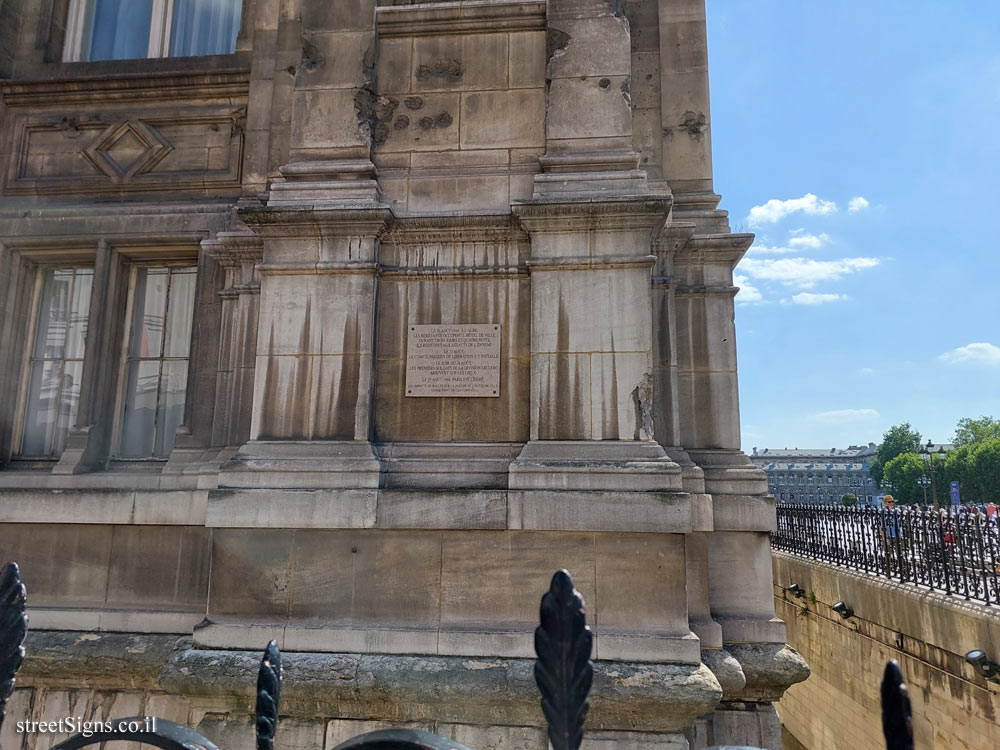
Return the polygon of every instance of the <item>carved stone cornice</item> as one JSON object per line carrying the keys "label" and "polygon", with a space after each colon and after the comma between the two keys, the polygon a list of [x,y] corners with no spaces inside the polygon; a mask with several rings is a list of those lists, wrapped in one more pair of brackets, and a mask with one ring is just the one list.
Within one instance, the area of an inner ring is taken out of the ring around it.
{"label": "carved stone cornice", "polygon": [[423,3],[413,6],[384,6],[376,9],[376,23],[379,37],[384,38],[476,33],[504,31],[523,31],[544,30],[546,26],[546,2],[542,0],[522,0],[513,2],[479,2]]}
{"label": "carved stone cornice", "polygon": [[140,75],[107,75],[88,77],[66,77],[38,80],[6,81],[0,87],[6,106],[13,107],[58,104],[62,105],[81,104],[92,106],[98,101],[104,103],[122,101],[190,101],[199,99],[246,98],[249,91],[250,69],[236,70],[205,73],[151,73]]}
{"label": "carved stone cornice", "polygon": [[676,254],[675,262],[679,265],[728,265],[730,269],[734,268],[753,242],[755,235],[748,233],[709,234],[694,235],[680,248]]}

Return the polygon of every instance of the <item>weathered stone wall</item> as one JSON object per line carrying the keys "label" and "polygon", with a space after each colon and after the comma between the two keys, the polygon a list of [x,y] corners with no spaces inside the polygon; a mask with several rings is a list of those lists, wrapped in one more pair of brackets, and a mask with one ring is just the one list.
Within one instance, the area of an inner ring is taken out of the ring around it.
{"label": "weathered stone wall", "polygon": [[[744,744],[778,748],[773,700],[807,672],[775,615],[767,576],[774,509],[763,476],[740,451],[732,270],[754,238],[732,233],[712,184],[705,0],[510,0],[420,3],[367,0],[245,0],[234,53],[200,57],[61,63],[68,0],[3,0],[9,78],[0,83],[0,549],[23,564],[33,628],[84,633],[74,648],[103,633],[188,635],[192,670],[218,649],[255,651],[273,636],[306,667],[349,652],[351,663],[379,665],[405,695],[417,662],[489,664],[483,675],[526,674],[538,601],[554,569],[569,568],[587,601],[600,668],[633,704],[602,715],[600,689],[593,709],[597,730],[655,732],[663,743]],[[168,454],[136,460],[120,441],[129,397],[135,280],[149,264],[185,265],[197,271],[190,359],[181,424]],[[58,455],[21,454],[39,289],[53,268],[81,269],[93,280],[76,415]],[[499,392],[486,397],[410,397],[405,387],[409,328],[434,324],[492,326],[499,335]],[[353,708],[295,709],[291,715],[324,733],[326,720],[461,721],[516,727],[540,726],[529,681],[491,696],[485,713],[474,682],[446,671],[460,685],[431,711],[411,715],[385,700],[386,684],[351,683]],[[78,660],[64,663],[68,674],[84,674],[98,704],[113,692],[137,709],[161,692],[193,701],[176,714],[198,724],[202,710],[247,727],[224,678],[153,681],[147,698]],[[63,698],[37,693],[32,711],[57,712]],[[29,672],[23,685],[62,692],[74,686],[38,680]]]}
{"label": "weathered stone wall", "polygon": [[[886,746],[881,732],[880,686],[885,663],[892,658],[899,661],[913,705],[915,747],[939,750],[997,750],[1000,746],[1000,685],[985,681],[964,659],[964,653],[981,647],[995,661],[1000,653],[1000,612],[995,608],[818,563],[784,553],[773,554],[776,611],[788,628],[788,642],[808,660],[813,674],[804,682],[790,687],[777,706],[783,726],[806,750],[881,750]],[[856,614],[846,621],[830,608],[843,600]],[[808,595],[797,600],[782,588],[796,582]]]}

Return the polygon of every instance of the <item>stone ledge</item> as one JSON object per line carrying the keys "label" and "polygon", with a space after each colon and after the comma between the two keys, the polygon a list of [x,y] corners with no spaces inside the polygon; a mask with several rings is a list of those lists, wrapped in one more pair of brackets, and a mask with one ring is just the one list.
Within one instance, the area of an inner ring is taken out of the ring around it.
{"label": "stone ledge", "polygon": [[[282,715],[289,718],[328,717],[350,719],[390,716],[396,721],[444,721],[489,725],[545,726],[533,677],[533,659],[514,659],[342,654],[285,652],[283,658]],[[217,698],[239,710],[251,712],[255,698],[256,677],[264,641],[259,652],[191,649],[190,640],[176,637],[34,631],[29,634],[24,665],[18,676],[18,686],[72,689],[86,687],[104,690],[147,689],[183,696]],[[712,672],[704,665],[617,663],[595,662],[588,731],[670,732],[686,729],[696,717],[715,709],[723,692]]]}
{"label": "stone ledge", "polygon": [[498,2],[494,1],[484,2],[469,1],[442,3],[423,3],[413,6],[382,6],[375,11],[379,38],[430,36],[446,34],[521,31],[543,31],[546,27],[546,3],[542,0],[522,0],[515,2]]}

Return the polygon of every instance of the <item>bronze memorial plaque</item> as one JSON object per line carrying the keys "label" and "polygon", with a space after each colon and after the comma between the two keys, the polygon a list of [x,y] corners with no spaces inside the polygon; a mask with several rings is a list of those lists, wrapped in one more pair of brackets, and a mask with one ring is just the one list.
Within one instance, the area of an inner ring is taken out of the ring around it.
{"label": "bronze memorial plaque", "polygon": [[408,332],[405,387],[407,396],[422,397],[498,397],[500,390],[500,324],[465,324],[461,325],[409,325]]}

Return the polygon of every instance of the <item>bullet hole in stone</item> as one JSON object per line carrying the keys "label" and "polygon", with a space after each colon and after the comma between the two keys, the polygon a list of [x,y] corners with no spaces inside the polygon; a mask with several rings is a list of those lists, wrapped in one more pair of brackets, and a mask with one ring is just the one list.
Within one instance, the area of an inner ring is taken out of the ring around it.
{"label": "bullet hole in stone", "polygon": [[351,550],[352,554],[356,554],[358,550],[358,549],[356,546],[352,546],[352,548]]}
{"label": "bullet hole in stone", "polygon": [[683,119],[679,127],[688,133],[692,139],[699,141],[703,138],[707,123],[707,117],[702,113],[696,113],[692,111],[687,111],[682,115]]}
{"label": "bullet hole in stone", "polygon": [[428,130],[440,128],[447,128],[452,124],[453,120],[452,116],[446,112],[442,112],[434,118],[427,116],[421,118],[418,122],[419,127],[424,130]]}
{"label": "bullet hole in stone", "polygon": [[405,115],[401,115],[397,117],[394,123],[394,128],[398,130],[402,130],[409,126],[410,122],[409,118]]}
{"label": "bullet hole in stone", "polygon": [[312,71],[324,65],[325,59],[316,46],[308,38],[302,37],[302,50],[301,67],[307,71]]}
{"label": "bullet hole in stone", "polygon": [[422,98],[418,96],[409,96],[404,99],[404,104],[408,109],[413,110],[419,110],[424,106],[424,102]]}
{"label": "bullet hole in stone", "polygon": [[653,75],[651,74],[647,74],[646,76],[646,80],[651,80],[653,77]]}
{"label": "bullet hole in stone", "polygon": [[296,75],[296,67],[293,65],[289,65],[286,69],[286,71],[289,75],[294,76]]}
{"label": "bullet hole in stone", "polygon": [[602,78],[599,82],[599,84],[600,88],[604,89],[608,89],[610,85],[610,80],[607,78]]}
{"label": "bullet hole in stone", "polygon": [[571,37],[564,32],[549,25],[546,34],[546,58],[549,62],[557,53],[561,54],[569,44]]}
{"label": "bullet hole in stone", "polygon": [[461,81],[464,75],[464,68],[461,62],[453,58],[440,58],[428,64],[421,64],[417,69],[415,74],[418,81],[424,81],[434,78],[440,78],[449,81]]}

